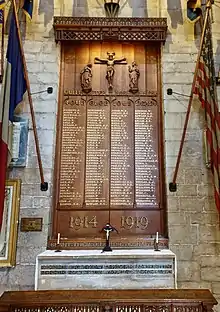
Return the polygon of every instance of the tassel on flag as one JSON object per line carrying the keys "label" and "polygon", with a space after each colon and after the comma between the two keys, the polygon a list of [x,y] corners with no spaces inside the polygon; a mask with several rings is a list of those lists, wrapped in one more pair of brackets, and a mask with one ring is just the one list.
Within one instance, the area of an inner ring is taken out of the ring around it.
{"label": "tassel on flag", "polygon": [[33,7],[33,0],[25,0],[24,3],[23,8],[24,12],[29,19],[32,19]]}

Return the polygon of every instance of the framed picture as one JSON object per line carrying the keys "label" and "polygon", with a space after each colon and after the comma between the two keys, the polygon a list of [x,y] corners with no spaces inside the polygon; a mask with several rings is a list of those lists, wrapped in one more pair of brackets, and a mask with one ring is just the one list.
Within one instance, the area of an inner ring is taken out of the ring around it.
{"label": "framed picture", "polygon": [[21,180],[6,180],[5,197],[5,202],[4,207],[2,227],[0,233],[0,267],[10,267],[15,266],[16,262],[16,248],[17,238],[18,224],[19,212],[20,198],[20,194]]}

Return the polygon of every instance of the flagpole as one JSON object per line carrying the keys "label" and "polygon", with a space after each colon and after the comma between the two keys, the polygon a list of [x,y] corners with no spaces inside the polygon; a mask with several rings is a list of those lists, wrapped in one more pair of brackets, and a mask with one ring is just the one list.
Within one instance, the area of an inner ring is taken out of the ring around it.
{"label": "flagpole", "polygon": [[209,12],[211,8],[211,0],[208,0],[206,6],[206,12],[205,16],[204,21],[201,38],[199,50],[193,79],[190,97],[186,114],[185,122],[184,124],[182,136],[178,155],[176,165],[172,182],[169,183],[169,188],[170,192],[176,192],[177,188],[176,181],[180,163],[181,155],[182,155],[183,145],[185,140],[186,132],[188,124],[190,114],[193,98],[194,91],[199,67],[199,63],[201,56],[204,39],[206,29],[208,20]]}
{"label": "flagpole", "polygon": [[31,94],[30,85],[27,68],[24,52],[21,38],[20,29],[17,12],[16,1],[12,0],[16,26],[18,35],[20,49],[24,71],[24,77],[26,82],[27,90],[28,97],[31,115],[33,127],[34,136],[36,149],[38,162],[40,174],[41,184],[41,191],[47,191],[48,189],[48,183],[44,181],[44,176],[42,162],[40,152],[38,134],[37,136],[36,122],[34,113],[33,102]]}
{"label": "flagpole", "polygon": [[3,7],[2,12],[2,19],[3,17],[2,24],[2,31],[1,46],[1,79],[3,80],[4,64],[4,60],[3,62],[4,58],[4,38],[5,24],[4,26],[5,20],[5,10]]}

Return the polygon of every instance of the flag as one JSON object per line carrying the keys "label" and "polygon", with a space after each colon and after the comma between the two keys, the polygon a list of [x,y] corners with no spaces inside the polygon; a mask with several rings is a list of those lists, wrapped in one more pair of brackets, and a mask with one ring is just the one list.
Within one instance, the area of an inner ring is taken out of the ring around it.
{"label": "flag", "polygon": [[4,12],[5,0],[0,0],[0,24],[2,25],[4,22]]}
{"label": "flag", "polygon": [[199,62],[198,74],[196,80],[195,88],[193,93],[198,95],[200,101],[205,113],[206,127],[205,133],[206,133],[207,146],[210,164],[210,168],[212,172],[213,176],[214,191],[214,195],[216,206],[220,214],[220,121],[219,117],[217,96],[216,87],[215,73],[212,42],[211,27],[211,19],[212,18],[208,17],[207,25],[205,31],[204,39],[201,56]]}
{"label": "flag", "polygon": [[27,18],[32,19],[33,7],[33,0],[25,0],[24,3],[23,7],[24,13],[29,17]]}
{"label": "flag", "polygon": [[18,31],[16,26],[14,12],[13,12],[11,20],[10,31],[9,35],[7,52],[6,57],[6,63],[1,92],[0,99],[0,230],[1,228],[3,215],[4,203],[5,184],[6,176],[7,164],[9,136],[9,123],[13,122],[14,116],[14,111],[17,106],[22,100],[27,88],[25,79],[22,59],[18,35]]}
{"label": "flag", "polygon": [[202,5],[201,4],[201,0],[187,0],[187,17],[190,22],[194,23],[198,21],[201,17],[202,13],[202,8],[201,10]]}
{"label": "flag", "polygon": [[0,25],[3,25],[4,21],[4,9],[0,9]]}
{"label": "flag", "polygon": [[5,5],[5,3],[6,5],[5,0],[0,0],[0,9],[2,9]]}

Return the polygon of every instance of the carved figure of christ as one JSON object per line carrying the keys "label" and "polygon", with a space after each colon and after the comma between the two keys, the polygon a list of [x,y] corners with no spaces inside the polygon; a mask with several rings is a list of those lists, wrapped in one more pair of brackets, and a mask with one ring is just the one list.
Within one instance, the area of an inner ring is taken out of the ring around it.
{"label": "carved figure of christ", "polygon": [[106,78],[108,82],[108,88],[111,89],[113,88],[113,78],[115,73],[114,66],[116,64],[127,64],[126,60],[127,59],[123,57],[118,59],[115,59],[115,52],[107,52],[108,57],[105,59],[101,59],[97,57],[95,57],[95,64],[106,64],[107,66],[106,74]]}

